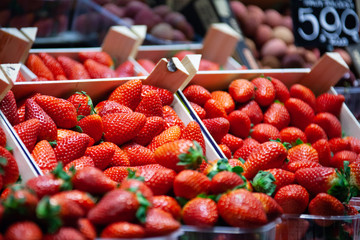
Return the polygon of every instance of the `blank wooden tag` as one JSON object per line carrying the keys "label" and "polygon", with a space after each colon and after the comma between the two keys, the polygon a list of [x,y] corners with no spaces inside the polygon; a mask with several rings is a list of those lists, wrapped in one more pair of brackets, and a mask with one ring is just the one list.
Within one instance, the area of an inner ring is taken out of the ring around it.
{"label": "blank wooden tag", "polygon": [[9,63],[17,63],[21,62],[25,60],[32,45],[32,42],[19,30],[15,28],[1,28],[0,31],[0,64]]}

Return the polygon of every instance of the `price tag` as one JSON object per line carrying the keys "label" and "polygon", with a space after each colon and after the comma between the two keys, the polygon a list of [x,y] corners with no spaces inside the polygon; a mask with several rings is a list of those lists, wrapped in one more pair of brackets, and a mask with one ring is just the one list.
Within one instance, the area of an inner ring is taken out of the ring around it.
{"label": "price tag", "polygon": [[295,44],[302,46],[310,46],[323,48],[326,46],[342,47],[347,46],[352,43],[359,43],[359,17],[356,11],[356,7],[353,0],[293,0],[291,3],[292,7],[293,29],[295,37]]}

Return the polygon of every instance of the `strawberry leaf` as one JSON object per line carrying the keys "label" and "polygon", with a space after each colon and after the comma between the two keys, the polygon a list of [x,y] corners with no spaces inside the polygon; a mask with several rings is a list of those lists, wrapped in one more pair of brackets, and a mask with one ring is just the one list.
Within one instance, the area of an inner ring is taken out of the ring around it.
{"label": "strawberry leaf", "polygon": [[344,174],[337,170],[336,172],[337,176],[332,182],[332,186],[330,188],[327,193],[335,197],[342,202],[348,203],[348,202],[350,199],[350,188],[349,183]]}
{"label": "strawberry leaf", "polygon": [[49,233],[53,233],[57,231],[62,225],[62,222],[59,216],[60,210],[60,206],[51,204],[48,196],[44,196],[40,201],[37,206],[36,211],[36,215],[38,219],[43,220],[43,222],[47,225],[47,229]]}
{"label": "strawberry leaf", "polygon": [[270,196],[275,192],[276,186],[274,183],[276,180],[272,173],[263,171],[259,171],[256,175],[251,183],[252,183],[252,185],[257,192],[260,192],[265,193]]}
{"label": "strawberry leaf", "polygon": [[182,208],[189,200],[185,198],[181,197],[176,197],[177,202],[179,203]]}
{"label": "strawberry leaf", "polygon": [[207,160],[205,156],[203,155],[203,151],[200,145],[197,141],[193,141],[194,145],[193,147],[190,147],[187,153],[180,154],[178,157],[179,159],[179,163],[178,161],[177,165],[184,166],[188,169],[197,169],[203,161],[204,159],[207,163]]}
{"label": "strawberry leaf", "polygon": [[83,133],[83,131],[81,127],[77,125],[74,127],[74,129],[75,131],[81,133]]}
{"label": "strawberry leaf", "polygon": [[57,144],[57,141],[55,140],[53,141],[49,141],[50,146],[54,148]]}
{"label": "strawberry leaf", "polygon": [[5,149],[9,151],[11,153],[13,153],[13,148],[9,146],[6,146]]}
{"label": "strawberry leaf", "polygon": [[240,160],[243,165],[245,162],[245,160],[243,158],[239,157],[238,160],[239,158],[239,162]]}
{"label": "strawberry leaf", "polygon": [[[62,185],[60,186],[60,190],[64,191],[65,190],[71,190],[73,186],[72,187],[71,177],[68,173],[63,170],[63,167],[62,162],[59,162],[55,168],[51,173],[57,178],[62,179],[63,181]],[[75,168],[70,167],[69,172],[71,172],[73,176],[74,175],[76,171]]]}
{"label": "strawberry leaf", "polygon": [[96,114],[96,111],[95,111],[93,103],[91,97],[84,91],[80,91],[82,92],[76,92],[76,93],[84,95],[88,98],[88,102],[87,103],[91,110],[90,115],[95,114]]}
{"label": "strawberry leaf", "polygon": [[142,195],[139,191],[135,193],[138,201],[140,205],[136,213],[136,216],[138,220],[142,223],[145,223],[146,219],[146,216],[148,208],[151,207],[151,203],[145,198],[143,194]]}
{"label": "strawberry leaf", "polygon": [[6,166],[7,162],[7,159],[3,157],[0,157],[0,175],[3,175],[5,173],[3,168],[2,167],[2,166]]}

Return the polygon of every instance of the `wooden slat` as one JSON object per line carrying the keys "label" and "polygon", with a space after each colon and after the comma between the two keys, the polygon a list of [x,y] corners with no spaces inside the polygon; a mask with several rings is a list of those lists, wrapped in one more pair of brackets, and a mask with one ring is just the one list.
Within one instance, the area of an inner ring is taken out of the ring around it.
{"label": "wooden slat", "polygon": [[19,30],[15,28],[0,28],[0,64],[9,63],[17,63],[21,62],[25,60],[32,45],[32,42]]}

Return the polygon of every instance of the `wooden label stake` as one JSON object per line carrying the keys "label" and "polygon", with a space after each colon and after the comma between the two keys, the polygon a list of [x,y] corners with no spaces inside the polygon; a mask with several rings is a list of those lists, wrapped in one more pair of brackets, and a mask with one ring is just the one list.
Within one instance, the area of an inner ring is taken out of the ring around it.
{"label": "wooden label stake", "polygon": [[181,62],[186,69],[188,71],[189,75],[188,77],[180,87],[179,89],[182,90],[189,84],[192,79],[196,74],[198,72],[201,59],[201,55],[199,54],[189,54],[184,57]]}
{"label": "wooden label stake", "polygon": [[7,93],[13,86],[16,81],[17,76],[20,70],[21,64],[1,64],[0,67],[0,101],[4,98]]}

